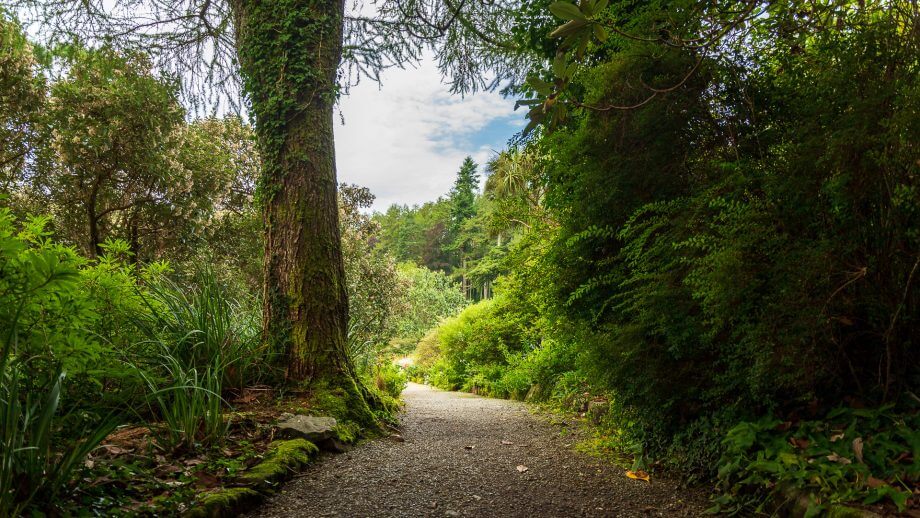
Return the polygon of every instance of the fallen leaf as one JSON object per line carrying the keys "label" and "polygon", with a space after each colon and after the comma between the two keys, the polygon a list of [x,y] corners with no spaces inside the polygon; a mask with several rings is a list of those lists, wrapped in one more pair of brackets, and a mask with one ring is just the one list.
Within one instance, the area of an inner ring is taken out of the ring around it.
{"label": "fallen leaf", "polygon": [[863,463],[863,441],[862,437],[856,437],[852,442],[852,447],[856,458],[859,463]]}
{"label": "fallen leaf", "polygon": [[184,461],[185,466],[196,466],[204,463],[204,460],[200,458],[195,458]]}
{"label": "fallen leaf", "polygon": [[800,449],[807,449],[809,445],[809,440],[802,438],[790,438],[789,441],[792,445]]}
{"label": "fallen leaf", "polygon": [[88,460],[85,460],[84,465],[86,468],[91,469],[94,467],[94,461],[90,459],[86,459]]}
{"label": "fallen leaf", "polygon": [[887,485],[886,481],[870,476],[868,477],[867,483],[868,487],[873,488],[873,489]]}
{"label": "fallen leaf", "polygon": [[629,470],[624,474],[631,479],[642,480],[650,483],[650,475],[644,471],[640,470],[635,471]]}
{"label": "fallen leaf", "polygon": [[520,472],[523,473],[529,470],[530,469],[526,466],[522,465],[518,465],[516,469]]}
{"label": "fallen leaf", "polygon": [[127,453],[130,451],[120,447],[109,444],[107,444],[100,447],[105,450],[105,452],[111,455],[115,456]]}
{"label": "fallen leaf", "polygon": [[177,466],[170,464],[164,464],[166,465],[161,465],[154,470],[158,473],[169,474],[179,473],[183,471],[183,469]]}
{"label": "fallen leaf", "polygon": [[831,442],[835,442],[844,438],[845,436],[845,434],[841,432],[841,433],[834,435],[831,436],[830,439]]}
{"label": "fallen leaf", "polygon": [[503,445],[513,445],[513,442],[505,440],[502,440],[501,443]]}
{"label": "fallen leaf", "polygon": [[903,452],[897,457],[893,460],[893,463],[898,463],[906,459],[910,460],[911,458],[911,453],[907,451]]}
{"label": "fallen leaf", "polygon": [[210,488],[218,486],[220,482],[220,479],[212,474],[203,471],[199,471],[193,475],[196,480],[196,484],[200,487]]}
{"label": "fallen leaf", "polygon": [[836,453],[832,453],[826,457],[829,461],[835,462],[846,465],[853,463],[851,460],[845,457],[840,456]]}

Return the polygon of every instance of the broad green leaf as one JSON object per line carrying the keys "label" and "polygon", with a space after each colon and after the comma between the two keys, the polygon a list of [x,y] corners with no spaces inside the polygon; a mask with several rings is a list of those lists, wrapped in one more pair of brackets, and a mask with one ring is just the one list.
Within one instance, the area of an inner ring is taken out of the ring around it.
{"label": "broad green leaf", "polygon": [[565,76],[568,80],[569,79],[573,77],[577,69],[578,65],[578,64],[574,62],[570,64],[569,65],[565,72]]}
{"label": "broad green leaf", "polygon": [[527,78],[527,82],[538,94],[546,96],[553,94],[553,85],[535,76],[530,76]]}
{"label": "broad green leaf", "polygon": [[551,38],[561,38],[573,34],[588,25],[587,20],[572,20],[554,30],[550,35]]}
{"label": "broad green leaf", "polygon": [[582,59],[587,51],[587,47],[589,42],[589,37],[583,34],[582,32],[580,42],[576,50],[576,56],[578,59]]}
{"label": "broad green leaf", "polygon": [[564,54],[559,54],[554,60],[552,65],[552,69],[555,77],[565,79],[566,77],[566,60]]}
{"label": "broad green leaf", "polygon": [[569,2],[559,1],[551,4],[549,8],[552,13],[559,18],[566,20],[574,20],[587,21],[587,18],[576,5]]}
{"label": "broad green leaf", "polygon": [[594,24],[593,29],[594,35],[597,40],[601,42],[605,42],[608,39],[609,35],[608,31],[602,26],[598,24]]}

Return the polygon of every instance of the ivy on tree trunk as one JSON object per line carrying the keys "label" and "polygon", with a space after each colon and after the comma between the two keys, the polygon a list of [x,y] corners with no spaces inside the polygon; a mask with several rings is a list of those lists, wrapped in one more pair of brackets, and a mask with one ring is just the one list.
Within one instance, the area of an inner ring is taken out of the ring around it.
{"label": "ivy on tree trunk", "polygon": [[261,188],[265,226],[264,338],[270,345],[286,354],[287,377],[292,381],[326,382],[360,396],[346,348],[348,305],[340,240],[333,134],[333,108],[336,97],[336,78],[342,51],[342,23],[344,7],[343,0],[239,0],[234,3],[240,64],[250,101],[264,167]]}

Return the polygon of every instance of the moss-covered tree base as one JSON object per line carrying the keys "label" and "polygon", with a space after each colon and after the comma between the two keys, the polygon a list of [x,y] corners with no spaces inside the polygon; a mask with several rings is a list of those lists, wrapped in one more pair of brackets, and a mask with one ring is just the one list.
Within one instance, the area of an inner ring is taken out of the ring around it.
{"label": "moss-covered tree base", "polygon": [[217,491],[206,494],[199,499],[195,507],[183,515],[188,518],[219,518],[237,515],[255,507],[264,499],[264,495],[252,489],[244,487],[236,487],[232,488],[223,488]]}
{"label": "moss-covered tree base", "polygon": [[314,382],[310,387],[310,412],[316,415],[329,415],[336,418],[342,426],[352,429],[352,435],[356,436],[361,432],[373,434],[381,429],[381,419],[386,418],[386,413],[380,406],[371,391],[364,387],[357,381],[349,378],[334,381]]}

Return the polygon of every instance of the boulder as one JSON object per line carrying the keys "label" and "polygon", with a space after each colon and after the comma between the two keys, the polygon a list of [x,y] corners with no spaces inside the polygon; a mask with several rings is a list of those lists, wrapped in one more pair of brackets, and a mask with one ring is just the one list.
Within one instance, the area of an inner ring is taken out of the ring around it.
{"label": "boulder", "polygon": [[279,436],[285,438],[302,438],[314,443],[319,444],[336,438],[336,433],[335,429],[337,422],[335,418],[329,417],[324,417],[300,415],[284,415],[277,425]]}

